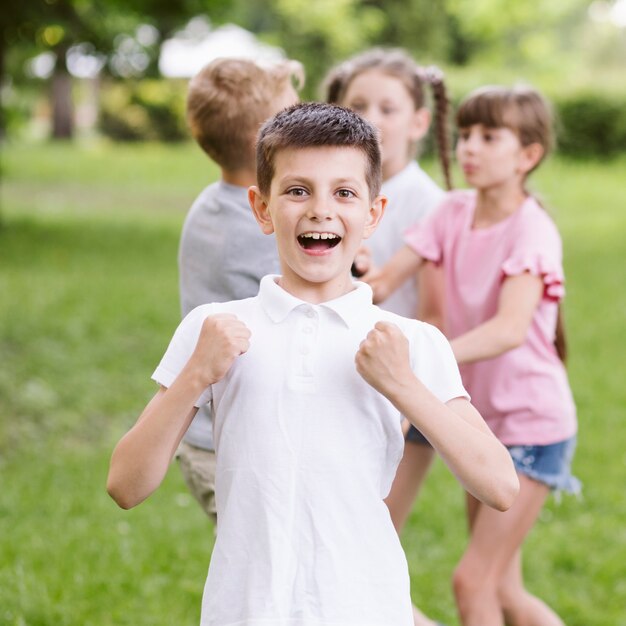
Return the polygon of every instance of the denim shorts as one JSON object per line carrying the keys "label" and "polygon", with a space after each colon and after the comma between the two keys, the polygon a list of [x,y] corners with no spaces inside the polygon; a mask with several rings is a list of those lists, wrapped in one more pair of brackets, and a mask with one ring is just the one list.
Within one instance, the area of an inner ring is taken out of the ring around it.
{"label": "denim shorts", "polygon": [[417,429],[411,424],[405,438],[405,441],[417,444],[425,445],[431,447],[431,445],[424,435]]}
{"label": "denim shorts", "polygon": [[556,492],[563,491],[574,494],[581,493],[581,482],[571,474],[571,465],[576,445],[576,436],[567,440],[547,445],[521,445],[507,446],[514,463],[515,468],[518,472],[546,485]]}

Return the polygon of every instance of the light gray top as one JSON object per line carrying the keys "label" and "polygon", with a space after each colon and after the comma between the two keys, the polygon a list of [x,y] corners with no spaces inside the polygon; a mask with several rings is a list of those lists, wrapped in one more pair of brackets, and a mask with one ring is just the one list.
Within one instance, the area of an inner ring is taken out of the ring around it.
{"label": "light gray top", "polygon": [[[420,167],[416,161],[410,161],[404,169],[383,183],[381,193],[388,198],[388,203],[384,216],[375,232],[363,243],[371,250],[374,263],[377,267],[382,267],[404,244],[404,234],[407,229],[434,211],[445,194],[436,184]],[[379,306],[384,309],[409,318],[416,318],[418,301],[416,277],[411,277],[394,293]]]}
{"label": "light gray top", "polygon": [[[267,274],[279,273],[279,265],[274,236],[263,235],[248,204],[247,189],[220,181],[204,189],[193,204],[185,220],[180,241],[178,261],[181,308],[183,317],[198,305],[244,299],[258,294],[260,279]],[[200,409],[184,438],[188,444],[207,449],[213,449],[212,425],[209,410],[205,407]]]}

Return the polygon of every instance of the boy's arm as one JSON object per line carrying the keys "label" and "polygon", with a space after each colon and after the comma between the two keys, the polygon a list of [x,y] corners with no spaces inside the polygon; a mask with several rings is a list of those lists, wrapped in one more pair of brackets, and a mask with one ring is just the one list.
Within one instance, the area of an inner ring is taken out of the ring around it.
{"label": "boy's arm", "polygon": [[357,370],[366,381],[390,400],[399,411],[417,428],[424,434],[465,489],[478,499],[498,510],[504,511],[510,507],[519,490],[519,484],[510,455],[504,446],[497,440],[474,407],[465,398],[455,398],[445,404],[435,397],[415,375],[410,366],[408,340],[394,324],[379,322],[362,343],[356,357]]}
{"label": "boy's arm", "polygon": [[111,460],[107,483],[107,491],[122,508],[128,509],[140,503],[150,495],[162,482],[175,451],[197,410],[194,404],[206,388],[223,378],[236,358],[248,350],[250,333],[246,326],[233,315],[219,314],[205,318],[194,352],[185,366],[169,388],[161,387],[144,409],[135,425],[122,438],[115,448]]}
{"label": "boy's arm", "polygon": [[361,279],[369,284],[373,291],[374,299],[375,303],[381,302],[385,300],[399,288],[410,276],[415,274],[419,268],[422,262],[422,258],[408,246],[406,245],[397,251],[391,259],[381,268],[370,267]]}

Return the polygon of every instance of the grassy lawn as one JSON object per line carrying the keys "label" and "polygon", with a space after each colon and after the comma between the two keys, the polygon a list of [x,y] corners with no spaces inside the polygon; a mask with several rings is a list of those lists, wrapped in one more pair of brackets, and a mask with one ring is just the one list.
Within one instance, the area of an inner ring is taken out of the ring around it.
{"label": "grassy lawn", "polygon": [[[134,511],[120,511],[103,491],[110,450],[155,390],[150,376],[179,318],[176,255],[180,228],[187,208],[203,186],[215,178],[216,171],[194,146],[117,146],[97,142],[89,145],[7,145],[2,162],[0,253],[0,624],[14,626],[184,626],[198,623],[201,595],[212,543],[212,531],[173,467],[160,491]],[[626,394],[621,360],[626,312],[625,267],[626,212],[622,206],[624,160],[607,164],[551,161],[537,173],[534,184],[557,220],[565,241],[568,296],[565,307],[571,352],[569,370],[579,410],[580,432],[575,471],[584,483],[584,498],[551,501],[527,542],[525,569],[528,586],[555,607],[569,626],[626,626],[626,498],[626,434],[623,423]],[[416,505],[403,538],[411,570],[414,600],[427,612],[450,625],[457,624],[448,580],[466,541],[462,493],[441,463],[437,463]]]}

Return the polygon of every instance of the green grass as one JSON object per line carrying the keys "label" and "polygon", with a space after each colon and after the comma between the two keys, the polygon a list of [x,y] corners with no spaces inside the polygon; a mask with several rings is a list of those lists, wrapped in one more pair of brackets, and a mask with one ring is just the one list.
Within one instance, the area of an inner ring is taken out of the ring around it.
{"label": "green grass", "polygon": [[[119,511],[103,490],[110,452],[115,442],[133,422],[154,389],[150,376],[179,318],[176,255],[180,228],[187,208],[202,187],[215,177],[215,170],[194,146],[117,146],[97,142],[85,145],[9,145],[4,149],[0,245],[0,624],[11,626],[100,626],[104,625],[163,626],[196,624],[213,533],[173,467],[161,489],[133,512]],[[621,366],[626,309],[624,241],[626,234],[626,213],[621,202],[625,161],[608,163],[552,161],[538,172],[534,183],[558,221],[565,241],[568,296],[565,307],[571,349],[570,374],[579,410],[580,432],[575,471],[585,484],[584,498],[550,502],[527,542],[525,570],[529,588],[554,606],[569,626],[625,626],[626,501],[624,497],[626,445],[623,423],[626,394]],[[414,600],[428,613],[452,625],[457,623],[448,579],[466,541],[462,493],[441,463],[437,463],[416,505],[403,538],[411,570]]]}

